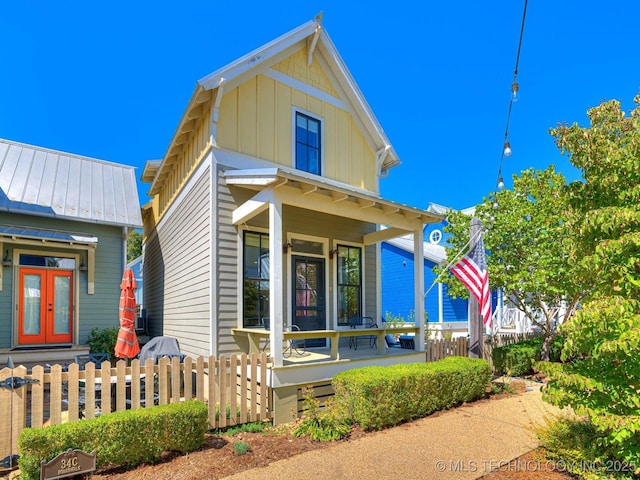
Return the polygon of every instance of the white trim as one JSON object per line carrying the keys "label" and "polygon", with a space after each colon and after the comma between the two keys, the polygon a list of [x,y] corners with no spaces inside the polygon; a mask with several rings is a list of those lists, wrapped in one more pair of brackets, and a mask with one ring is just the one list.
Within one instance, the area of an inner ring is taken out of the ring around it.
{"label": "white trim", "polygon": [[[292,105],[292,127],[291,166],[295,171],[299,171],[324,178],[325,174],[325,150],[324,146],[325,142],[324,136],[325,130],[324,125],[325,119],[322,117],[294,105]],[[296,136],[297,114],[299,113],[318,121],[320,130],[319,134],[320,140],[320,147],[319,145],[320,153],[320,174],[317,174],[296,168],[297,159],[296,152]]]}
{"label": "white trim", "polygon": [[237,272],[240,272],[237,276],[237,292],[238,292],[236,300],[237,306],[237,328],[244,328],[244,247],[244,243],[243,241],[245,232],[265,234],[270,236],[269,233],[268,228],[258,227],[254,227],[246,224],[238,225],[237,246],[238,253],[237,258]]}
{"label": "white trim", "polygon": [[[361,276],[360,280],[361,290],[361,294],[362,316],[372,316],[367,314],[366,305],[366,284],[365,280],[366,274],[366,258],[365,245],[361,243],[337,239],[333,239],[331,243],[331,249],[336,250],[338,245],[359,248],[361,253]],[[349,328],[348,326],[338,325],[338,299],[337,278],[338,274],[337,261],[337,255],[331,261],[333,267],[332,284],[334,286],[334,290],[332,294],[334,327],[337,330],[345,330]],[[374,321],[378,323],[375,316]]]}
{"label": "white trim", "polygon": [[270,350],[273,357],[273,367],[283,367],[283,352],[281,347],[283,343],[283,316],[284,310],[283,306],[284,290],[285,286],[284,283],[282,267],[283,263],[282,237],[283,215],[283,205],[281,200],[275,195],[269,204],[269,247],[270,303]]}
{"label": "white trim", "polygon": [[210,226],[208,234],[209,249],[210,253],[209,270],[209,299],[210,303],[209,308],[210,315],[209,322],[209,354],[218,357],[218,346],[217,342],[218,338],[217,330],[218,294],[217,276],[218,270],[217,241],[218,235],[218,216],[214,214],[217,206],[218,178],[217,165],[211,161],[212,157],[211,153],[206,157],[205,162],[210,164],[209,187],[209,216]]}
{"label": "white trim", "polygon": [[351,110],[344,101],[308,84],[276,70],[270,68],[262,72],[265,76],[301,92],[307,94],[335,107],[345,111],[351,114]]}
{"label": "white trim", "polygon": [[[359,188],[349,184],[286,166],[269,161],[228,150],[218,147],[214,147],[216,162],[231,168],[232,169],[224,173],[226,177],[239,176],[252,176],[255,174],[259,176],[270,175],[274,176],[289,177],[297,181],[306,182],[315,182],[324,188],[339,189],[355,195],[362,195],[380,202],[384,202],[395,205],[398,211],[400,207],[413,209],[415,208],[388,200],[384,200],[379,193],[364,189]],[[436,215],[426,211],[421,211],[431,216]]]}
{"label": "white trim", "polygon": [[416,347],[416,351],[424,352],[424,340],[425,329],[424,314],[425,310],[424,287],[424,233],[422,227],[413,232],[414,254],[414,302],[415,320],[419,330],[416,334],[418,341]]}
{"label": "white trim", "polygon": [[288,251],[286,262],[287,272],[286,278],[288,279],[286,287],[287,306],[286,308],[288,324],[293,324],[293,313],[292,309],[293,301],[293,279],[291,278],[292,266],[292,256],[294,255],[320,259],[324,260],[325,268],[324,276],[325,280],[325,329],[327,329],[330,323],[330,309],[329,301],[330,289],[329,276],[330,278],[328,255],[329,247],[329,239],[325,237],[320,237],[292,232],[287,232],[287,242],[293,244],[294,239],[312,242],[320,242],[323,246],[323,254],[315,254],[304,252],[295,252],[292,247]]}
{"label": "white trim", "polygon": [[165,219],[173,215],[173,211],[184,203],[184,199],[195,186],[197,182],[202,176],[207,167],[213,167],[212,157],[213,158],[212,152],[209,152],[202,160],[196,170],[192,172],[190,176],[185,183],[176,197],[171,202],[171,204],[162,214],[156,225],[156,230],[161,226]]}
{"label": "white trim", "polygon": [[295,45],[302,40],[315,33],[318,24],[315,20],[311,20],[291,31],[250,52],[221,68],[200,79],[197,83],[206,89],[211,89],[216,87],[221,77],[223,77],[230,81],[260,65],[271,61],[278,53]]}
{"label": "white trim", "polygon": [[429,238],[429,242],[432,244],[439,244],[442,239],[442,232],[438,229],[434,229],[434,230],[430,232]]}

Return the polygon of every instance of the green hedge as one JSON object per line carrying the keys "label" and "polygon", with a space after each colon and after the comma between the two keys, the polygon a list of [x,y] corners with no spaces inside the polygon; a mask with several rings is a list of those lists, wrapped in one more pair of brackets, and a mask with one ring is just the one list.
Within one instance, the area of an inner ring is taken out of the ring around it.
{"label": "green hedge", "polygon": [[203,402],[189,401],[181,403],[177,403],[112,413],[92,419],[39,428],[26,428],[20,435],[18,445],[20,454],[19,465],[22,480],[40,479],[41,461],[48,461],[69,449],[79,449],[87,453],[97,450],[96,468],[104,466],[126,466],[130,467],[159,459],[164,451],[190,452],[201,446],[205,440],[205,433],[208,427],[208,408]]}
{"label": "green hedge", "polygon": [[366,430],[380,429],[398,424],[411,419],[424,417],[436,411],[450,408],[457,404],[477,399],[484,396],[491,380],[491,368],[487,361],[463,357],[449,357],[443,360],[427,363],[398,364],[384,367],[378,366],[365,367],[342,372],[333,377],[333,384],[336,394],[336,404],[343,408],[349,418],[358,423]]}
{"label": "green hedge", "polygon": [[[533,368],[534,364],[540,361],[543,341],[542,336],[537,338],[526,340],[514,344],[493,348],[492,357],[494,368],[497,374],[501,374],[513,376],[520,376],[533,373]],[[555,362],[560,361],[560,356],[564,343],[564,339],[560,336],[556,336],[550,347],[550,361]]]}

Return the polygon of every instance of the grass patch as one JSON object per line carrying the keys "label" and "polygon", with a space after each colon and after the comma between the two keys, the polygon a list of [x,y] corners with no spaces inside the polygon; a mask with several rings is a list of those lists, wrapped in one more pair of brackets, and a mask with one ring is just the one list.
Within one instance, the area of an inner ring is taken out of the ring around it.
{"label": "grass patch", "polygon": [[250,447],[249,444],[243,441],[237,441],[233,443],[233,449],[235,454],[238,455],[244,455],[250,451]]}
{"label": "grass patch", "polygon": [[211,430],[211,433],[218,435],[227,435],[231,436],[235,435],[239,433],[259,433],[271,428],[271,424],[267,422],[252,422],[224,428],[217,429]]}

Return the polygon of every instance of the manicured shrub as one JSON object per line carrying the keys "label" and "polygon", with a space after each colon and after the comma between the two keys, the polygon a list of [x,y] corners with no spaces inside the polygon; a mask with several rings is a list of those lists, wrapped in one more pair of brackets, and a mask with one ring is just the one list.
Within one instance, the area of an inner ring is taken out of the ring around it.
{"label": "manicured shrub", "polygon": [[159,459],[164,451],[190,452],[204,444],[208,423],[208,410],[204,403],[197,401],[184,402],[113,413],[94,418],[71,423],[40,428],[26,428],[19,438],[18,445],[20,453],[19,464],[22,480],[38,479],[40,475],[40,462],[50,460],[62,452],[72,449],[79,449],[88,453],[97,450],[96,466],[133,466]]}
{"label": "manicured shrub", "polygon": [[462,357],[449,357],[443,360],[427,363],[398,364],[384,367],[372,366],[345,371],[334,376],[333,382],[337,405],[344,410],[346,416],[368,430],[379,429],[398,424],[411,419],[424,417],[436,411],[450,408],[462,402],[472,401],[484,396],[491,379],[491,369],[487,361]]}
{"label": "manicured shrub", "polygon": [[[533,366],[540,361],[543,341],[543,337],[538,337],[509,345],[493,348],[492,357],[494,368],[497,374],[501,374],[513,376],[520,376],[534,373]],[[564,341],[561,336],[557,336],[550,345],[550,362],[559,362]]]}
{"label": "manicured shrub", "polygon": [[111,359],[115,358],[115,347],[119,330],[119,327],[112,327],[103,329],[93,328],[90,332],[86,343],[90,346],[90,353],[109,353]]}

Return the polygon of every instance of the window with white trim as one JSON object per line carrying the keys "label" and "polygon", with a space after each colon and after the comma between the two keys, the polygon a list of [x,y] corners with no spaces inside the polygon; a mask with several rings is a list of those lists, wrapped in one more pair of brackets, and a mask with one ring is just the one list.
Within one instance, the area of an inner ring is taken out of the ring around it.
{"label": "window with white trim", "polygon": [[268,234],[264,233],[245,231],[243,239],[243,327],[266,326],[269,320],[269,284],[270,280],[269,269],[269,239]]}
{"label": "window with white trim", "polygon": [[295,117],[295,168],[310,173],[322,176],[321,167],[321,121],[304,113],[296,112]]}
{"label": "window with white trim", "polygon": [[349,325],[348,318],[362,315],[362,249],[358,247],[337,245],[337,288],[338,326],[344,326]]}

